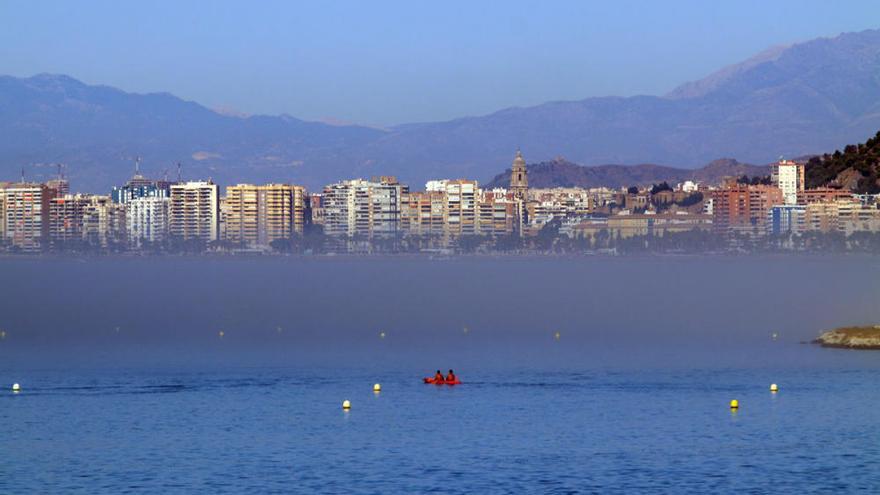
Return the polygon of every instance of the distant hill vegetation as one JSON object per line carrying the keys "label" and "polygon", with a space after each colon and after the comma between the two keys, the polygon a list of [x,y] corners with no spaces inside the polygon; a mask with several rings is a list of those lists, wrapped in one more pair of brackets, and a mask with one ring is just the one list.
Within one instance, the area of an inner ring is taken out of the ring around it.
{"label": "distant hill vegetation", "polygon": [[858,193],[880,194],[880,131],[875,136],[869,139],[865,143],[845,146],[842,151],[838,150],[831,154],[813,157],[806,163],[805,177],[807,187],[816,187],[828,185],[837,185]]}
{"label": "distant hill vegetation", "polygon": [[[719,184],[724,177],[765,176],[771,172],[769,166],[759,166],[741,163],[733,159],[721,159],[713,161],[703,167],[696,169],[687,169],[651,164],[585,166],[573,163],[560,157],[550,161],[528,165],[529,185],[535,188],[570,187],[605,187],[616,188],[634,186],[647,186],[664,182],[672,184],[690,180],[712,185]],[[496,176],[484,186],[488,188],[501,187],[508,187],[510,179],[510,169]]]}

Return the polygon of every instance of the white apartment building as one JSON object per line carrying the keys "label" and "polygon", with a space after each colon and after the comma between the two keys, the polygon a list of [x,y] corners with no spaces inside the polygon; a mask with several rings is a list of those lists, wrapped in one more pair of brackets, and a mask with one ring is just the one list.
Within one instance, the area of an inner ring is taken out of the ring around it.
{"label": "white apartment building", "polygon": [[219,232],[219,187],[211,181],[192,181],[170,186],[169,233],[172,237],[183,240],[199,239],[208,242],[217,240]]}
{"label": "white apartment building", "polygon": [[804,170],[804,165],[788,160],[780,160],[774,167],[774,171],[772,175],[773,180],[782,191],[784,204],[789,205],[797,204],[798,194],[804,191],[805,183]]}
{"label": "white apartment building", "polygon": [[140,247],[144,241],[153,243],[163,241],[167,237],[169,230],[169,214],[171,202],[170,198],[154,196],[155,197],[141,197],[128,200],[125,204],[127,234],[130,245]]}
{"label": "white apartment building", "polygon": [[323,195],[324,230],[326,234],[352,236],[357,235],[376,236],[389,236],[398,233],[401,208],[401,200],[404,193],[408,192],[406,186],[401,185],[392,177],[383,177],[369,181],[361,179],[348,180],[326,186]]}

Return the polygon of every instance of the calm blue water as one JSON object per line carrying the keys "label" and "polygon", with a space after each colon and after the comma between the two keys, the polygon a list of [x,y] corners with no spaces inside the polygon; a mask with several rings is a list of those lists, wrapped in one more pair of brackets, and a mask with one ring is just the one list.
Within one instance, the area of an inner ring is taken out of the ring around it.
{"label": "calm blue water", "polygon": [[[880,320],[880,262],[865,259],[647,260],[463,260],[441,263],[401,260],[328,262],[295,260],[249,262],[198,260],[1,261],[0,326],[8,335],[0,341],[0,416],[0,493],[98,492],[543,493],[777,493],[880,492],[880,353],[823,349],[802,343],[828,325]],[[440,388],[419,382],[437,368],[454,367],[464,385]],[[52,284],[77,280],[84,286],[72,296]],[[170,283],[165,291],[145,290],[162,277]],[[732,414],[727,402],[738,398],[741,410]],[[22,393],[9,392],[11,382],[21,382]],[[344,398],[353,401],[350,412],[340,409]],[[778,395],[767,391],[773,381],[781,386]]]}

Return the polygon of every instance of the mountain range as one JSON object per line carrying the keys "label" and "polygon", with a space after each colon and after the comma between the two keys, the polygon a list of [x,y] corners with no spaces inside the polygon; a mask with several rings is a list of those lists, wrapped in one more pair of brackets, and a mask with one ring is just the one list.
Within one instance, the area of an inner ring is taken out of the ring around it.
{"label": "mountain range", "polygon": [[[627,166],[619,165],[584,166],[573,163],[560,156],[552,160],[528,165],[528,178],[530,187],[540,188],[563,187],[578,187],[587,188],[603,186],[613,188],[636,186],[648,186],[665,182],[672,185],[688,180],[714,185],[718,185],[723,177],[757,176],[761,177],[769,175],[771,171],[770,166],[759,166],[741,163],[734,159],[719,159],[697,169],[688,169],[650,164],[643,164]],[[485,184],[485,188],[509,187],[511,170],[507,169]]]}
{"label": "mountain range", "polygon": [[466,177],[486,181],[508,167],[517,146],[531,162],[551,162],[556,155],[584,165],[655,163],[678,169],[696,168],[720,157],[732,157],[749,163],[769,163],[781,155],[796,156],[821,153],[873,136],[880,127],[880,30],[867,30],[772,49],[697,81],[686,83],[663,96],[606,97],[554,102],[526,108],[509,108],[487,115],[441,122],[398,125],[387,129],[309,122],[286,116],[243,116],[215,111],[169,94],[131,94],[110,87],[87,85],[67,76],[43,74],[28,78],[0,77],[0,178],[15,179],[23,166],[31,179],[45,179],[55,171],[54,163],[65,162],[75,190],[100,192],[125,181],[131,174],[135,157],[142,156],[144,172],[157,177],[167,168],[173,177],[177,162],[183,162],[183,178],[212,178],[221,183],[284,181],[306,184],[311,190],[344,178],[395,175],[416,188],[429,178]]}

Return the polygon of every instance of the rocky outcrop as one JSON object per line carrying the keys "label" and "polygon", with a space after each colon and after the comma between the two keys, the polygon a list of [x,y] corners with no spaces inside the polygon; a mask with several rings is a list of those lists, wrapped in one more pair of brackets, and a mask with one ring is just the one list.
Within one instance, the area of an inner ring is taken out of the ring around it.
{"label": "rocky outcrop", "polygon": [[859,327],[845,327],[827,331],[821,334],[814,342],[824,347],[856,349],[869,349],[880,350],[880,324],[875,326]]}

